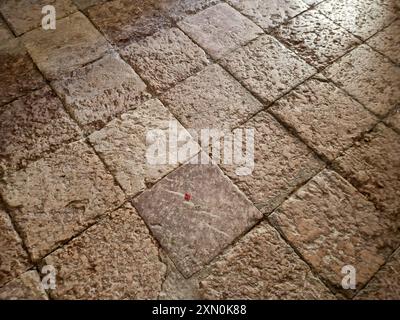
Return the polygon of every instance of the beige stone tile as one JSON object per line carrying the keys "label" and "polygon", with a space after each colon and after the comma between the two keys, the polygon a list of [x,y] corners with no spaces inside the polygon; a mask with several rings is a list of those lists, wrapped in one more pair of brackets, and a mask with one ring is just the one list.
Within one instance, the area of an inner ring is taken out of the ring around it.
{"label": "beige stone tile", "polygon": [[[358,191],[334,171],[325,170],[315,177],[278,208],[270,217],[274,226],[281,230],[285,237],[313,267],[320,275],[331,283],[338,290],[342,290],[342,268],[349,265],[354,267],[356,271],[356,289],[362,288],[380,267],[400,242],[400,233],[393,228],[397,221],[394,216],[375,209],[374,205],[361,195]],[[351,290],[344,293],[348,295],[352,294]]]}
{"label": "beige stone tile", "polygon": [[219,59],[229,52],[254,39],[258,36],[263,33],[261,29],[252,22],[225,3],[221,3],[205,10],[193,16],[189,17],[178,23],[179,27],[215,59]]}
{"label": "beige stone tile", "polygon": [[49,300],[41,284],[41,280],[36,270],[32,270],[22,274],[19,278],[13,280],[0,289],[0,300]]}
{"label": "beige stone tile", "polygon": [[56,152],[41,159],[31,164],[26,168],[3,178],[3,182],[0,186],[0,190],[4,200],[11,209],[10,213],[19,229],[26,246],[32,258],[36,261],[95,222],[102,216],[118,207],[124,200],[124,196],[120,188],[116,186],[112,176],[106,172],[103,165],[98,158],[84,142],[75,142],[60,149]]}
{"label": "beige stone tile", "polygon": [[5,22],[1,17],[0,19],[0,40],[2,43],[7,40],[14,38],[14,36],[11,31],[8,27]]}
{"label": "beige stone tile", "polygon": [[385,120],[385,123],[395,130],[400,134],[400,106],[399,106],[392,110],[392,111]]}
{"label": "beige stone tile", "polygon": [[[152,188],[134,199],[134,204],[140,214],[155,236],[179,270],[185,277],[189,277],[196,272],[200,270],[228,245],[254,225],[263,216],[224,175],[216,165],[194,164],[187,164],[179,168],[167,176]],[[191,200],[185,200],[185,194],[190,194]]]}
{"label": "beige stone tile", "polygon": [[400,20],[396,20],[396,21],[370,39],[367,43],[375,49],[390,58],[394,63],[400,64]]}

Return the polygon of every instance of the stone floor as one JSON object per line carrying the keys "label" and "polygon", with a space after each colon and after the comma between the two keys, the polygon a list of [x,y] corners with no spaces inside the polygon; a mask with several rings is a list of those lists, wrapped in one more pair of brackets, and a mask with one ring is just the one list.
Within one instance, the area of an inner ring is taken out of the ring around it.
{"label": "stone floor", "polygon": [[[99,0],[55,0],[57,29],[45,31],[40,26],[45,0],[1,0],[0,5],[0,245],[0,299],[236,299],[400,299],[400,2],[396,0]],[[146,132],[174,119],[179,120],[179,130],[209,128],[255,128],[255,169],[251,175],[238,177],[233,166],[225,164],[196,165],[186,162],[152,167],[146,163]],[[356,269],[356,290],[342,289],[342,267],[350,265]],[[44,266],[54,266],[57,275],[55,289],[44,290]]]}

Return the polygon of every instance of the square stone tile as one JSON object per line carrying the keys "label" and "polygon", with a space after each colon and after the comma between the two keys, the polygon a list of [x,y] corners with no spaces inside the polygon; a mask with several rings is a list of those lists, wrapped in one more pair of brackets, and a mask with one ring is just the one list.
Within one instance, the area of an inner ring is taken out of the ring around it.
{"label": "square stone tile", "polygon": [[36,68],[28,54],[19,39],[11,39],[0,44],[0,105],[7,103],[18,97],[22,96],[33,90],[37,89],[44,86],[45,82],[39,71]]}
{"label": "square stone tile", "polygon": [[154,34],[158,31],[172,26],[172,21],[162,10],[161,2],[157,0],[114,0],[89,8],[88,13],[92,21],[97,25],[100,30],[106,34],[107,38],[115,44],[123,46],[140,39]]}
{"label": "square stone tile", "polygon": [[362,141],[350,149],[346,151],[344,155],[338,158],[335,163],[335,167],[354,185],[364,194],[376,204],[380,209],[392,212],[398,215],[400,206],[400,135],[384,125],[380,123],[372,132],[366,135]]}
{"label": "square stone tile", "polygon": [[165,275],[166,267],[160,260],[158,246],[150,234],[145,224],[131,205],[125,205],[89,229],[62,248],[57,250],[45,258],[44,262],[55,267],[57,271],[57,288],[50,292],[52,298],[63,299],[157,299]]}
{"label": "square stone tile", "polygon": [[334,60],[342,56],[347,52],[360,43],[358,39],[320,13],[316,10],[311,10],[300,15],[294,18],[287,23],[278,28],[275,33],[279,40],[293,50],[308,63],[318,68],[323,68]]}
{"label": "square stone tile", "polygon": [[0,114],[0,167],[6,171],[19,169],[31,161],[37,159],[43,154],[59,148],[64,144],[76,140],[80,138],[80,132],[78,127],[64,110],[63,106],[61,102],[48,86],[42,88],[14,101],[10,104],[5,106],[3,111]]}
{"label": "square stone tile", "polygon": [[25,34],[22,38],[27,49],[38,67],[49,80],[55,80],[88,63],[99,58],[112,48],[105,39],[82,13],[78,12],[58,21],[56,30],[46,30],[38,29]]}
{"label": "square stone tile", "polygon": [[267,31],[285,22],[309,8],[306,3],[300,0],[254,0],[250,1],[246,0],[228,0],[227,2],[243,14],[251,19],[256,23]]}
{"label": "square stone tile", "polygon": [[329,160],[333,160],[345,149],[351,146],[356,139],[363,133],[372,128],[379,121],[370,112],[340,89],[322,78],[313,78],[295,89],[274,104],[271,108],[274,115],[296,131],[301,138],[322,156]]}
{"label": "square stone tile", "polygon": [[[108,168],[116,178],[125,191],[127,195],[134,196],[145,189],[148,184],[152,184],[170,172],[180,164],[186,162],[200,151],[199,146],[193,140],[187,131],[181,126],[167,109],[157,100],[150,100],[134,110],[124,114],[120,118],[114,120],[101,130],[94,133],[88,137],[97,152],[106,163]],[[179,161],[172,161],[175,149],[170,149],[171,129],[171,125],[176,125],[176,131],[179,138],[178,148],[193,142],[193,149]],[[160,143],[159,149],[165,148],[162,154],[166,158],[164,163],[153,163],[148,152],[152,145],[157,146]],[[156,138],[161,142],[151,140],[151,132],[158,133]],[[166,139],[163,145],[161,135],[165,135]]]}
{"label": "square stone tile", "polygon": [[221,60],[221,64],[226,67],[235,78],[239,80],[242,84],[268,104],[271,103],[314,74],[316,70],[292,52],[286,48],[273,37],[267,35],[260,38],[244,47],[239,49]]}
{"label": "square stone tile", "polygon": [[185,127],[193,129],[216,128],[223,128],[232,129],[263,108],[262,104],[258,101],[230,75],[223,68],[215,64],[208,67],[203,71],[179,84],[170,90],[161,97],[168,107]]}
{"label": "square stone tile", "polygon": [[225,3],[221,3],[212,7],[208,8],[193,16],[189,17],[178,23],[179,27],[214,58],[219,59],[229,52],[254,39],[264,32],[250,20],[242,15]]}
{"label": "square stone tile", "polygon": [[[356,289],[362,288],[381,266],[400,242],[399,223],[395,216],[376,210],[372,202],[367,201],[355,188],[335,172],[324,170],[303,187],[272,214],[270,218],[272,222],[315,270],[333,286],[338,291],[342,290],[341,284],[344,275],[340,272],[344,266],[352,265],[356,270]],[[352,292],[345,289],[343,293],[350,296]]]}
{"label": "square stone tile", "polygon": [[68,110],[87,134],[104,127],[111,120],[115,117],[131,109],[134,109],[141,101],[149,96],[146,90],[146,85],[130,66],[121,59],[117,53],[107,55],[93,63],[75,71],[69,76],[54,82],[51,84],[57,93],[64,101]]}
{"label": "square stone tile", "polygon": [[183,19],[189,15],[192,15],[213,5],[220,3],[223,0],[162,0],[160,4],[165,12],[170,17],[175,21],[179,21]]}
{"label": "square stone tile", "polygon": [[161,32],[151,37],[148,37],[125,48],[121,53],[122,55],[151,87],[155,91],[160,92],[165,90],[204,68],[208,63],[207,57],[204,51],[195,44],[180,30],[176,28],[172,28]]}
{"label": "square stone tile", "polygon": [[400,102],[400,68],[396,66],[383,56],[366,45],[362,45],[343,57],[326,69],[323,73],[360,102],[371,111],[380,116],[384,116]]}
{"label": "square stone tile", "polygon": [[46,293],[41,284],[41,280],[39,275],[36,270],[32,270],[22,274],[19,278],[13,280],[0,289],[0,300],[48,300]]}
{"label": "square stone tile", "polygon": [[[208,263],[224,248],[261,219],[262,215],[224,175],[216,165],[195,165],[187,164],[179,168],[167,176],[152,188],[134,199],[134,205],[151,230],[155,237],[160,243],[181,273],[187,277],[200,270]],[[185,200],[186,192],[192,196],[190,201]]]}
{"label": "square stone tile", "polygon": [[7,40],[14,38],[14,36],[12,32],[10,30],[2,18],[0,16],[0,40],[2,43]]}
{"label": "square stone tile", "polygon": [[367,285],[364,289],[359,292],[356,297],[357,300],[400,300],[400,249],[398,249],[391,257],[387,263],[382,267],[374,277]]}
{"label": "square stone tile", "polygon": [[255,130],[254,139],[254,167],[251,175],[243,176],[236,175],[236,170],[240,164],[225,164],[221,165],[225,172],[232,180],[247,196],[261,212],[268,214],[275,208],[298,187],[320,171],[324,165],[300,140],[293,136],[270,115],[266,112],[262,112],[240,127],[241,129],[252,128]]}
{"label": "square stone tile", "polygon": [[102,163],[90,148],[83,142],[76,142],[66,146],[51,154],[29,165],[24,169],[4,177],[0,189],[3,199],[11,209],[11,214],[19,230],[26,246],[33,260],[37,261],[61,244],[82,231],[95,222],[106,213],[112,211],[123,203],[124,196],[120,188],[116,185],[111,175],[106,172]]}
{"label": "square stone tile", "polygon": [[30,266],[28,255],[23,246],[22,241],[13,226],[9,216],[4,210],[0,208],[0,245],[1,249],[0,254],[0,286],[11,280],[27,270]]}
{"label": "square stone tile", "polygon": [[369,40],[367,43],[371,46],[376,50],[380,52],[389,58],[395,63],[400,64],[400,20],[397,20],[388,27],[384,29]]}
{"label": "square stone tile", "polygon": [[52,5],[55,9],[57,19],[65,17],[75,12],[77,9],[71,0],[55,0],[51,1],[43,0],[27,0],[23,1],[7,0],[3,0],[0,5],[0,11],[11,27],[17,36],[42,26],[42,18],[45,16],[42,12],[42,8],[47,5]]}
{"label": "square stone tile", "polygon": [[329,18],[353,34],[365,40],[372,36],[389,24],[395,19],[396,15],[385,6],[379,4],[379,1],[373,0],[327,0],[318,5],[316,8]]}
{"label": "square stone tile", "polygon": [[319,279],[314,276],[305,262],[301,260],[291,247],[280,237],[277,231],[264,222],[248,233],[231,248],[214,262],[209,269],[209,274],[200,281],[201,299],[221,300],[232,299],[268,299],[313,299],[335,299],[335,297]]}
{"label": "square stone tile", "polygon": [[385,123],[391,127],[395,130],[400,134],[400,105],[393,110],[385,120]]}

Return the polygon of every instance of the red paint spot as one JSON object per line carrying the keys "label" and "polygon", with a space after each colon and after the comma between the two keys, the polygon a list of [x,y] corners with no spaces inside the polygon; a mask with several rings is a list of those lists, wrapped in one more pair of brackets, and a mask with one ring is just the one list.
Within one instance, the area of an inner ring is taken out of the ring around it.
{"label": "red paint spot", "polygon": [[185,193],[184,197],[185,201],[190,201],[192,197],[191,194],[187,193]]}

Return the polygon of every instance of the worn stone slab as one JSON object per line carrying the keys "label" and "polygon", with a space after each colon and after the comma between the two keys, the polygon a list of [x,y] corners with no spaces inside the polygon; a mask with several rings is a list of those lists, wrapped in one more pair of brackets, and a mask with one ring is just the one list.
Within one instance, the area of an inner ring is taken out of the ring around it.
{"label": "worn stone slab", "polygon": [[275,33],[279,40],[286,44],[289,48],[293,50],[308,63],[318,68],[322,68],[343,55],[360,43],[357,38],[321,14],[316,10],[311,10],[300,15],[291,20],[277,29]]}
{"label": "worn stone slab", "polygon": [[267,35],[259,38],[246,46],[239,49],[221,60],[221,64],[226,67],[231,74],[242,83],[245,87],[258,96],[264,101],[269,104],[314,74],[316,70],[292,52],[287,49],[273,37]]}
{"label": "worn stone slab", "polygon": [[245,236],[236,244],[214,262],[210,268],[209,274],[200,283],[201,298],[206,299],[290,299],[336,299],[329,291],[319,279],[314,276],[305,262],[301,260],[289,245],[279,236],[278,232],[264,222]]}
{"label": "worn stone slab", "polygon": [[58,94],[64,101],[68,110],[87,134],[104,127],[110,121],[117,116],[129,110],[134,108],[150,95],[146,93],[146,85],[130,66],[121,59],[118,54],[112,53],[89,65],[81,69],[76,70],[69,76],[57,81],[52,82],[52,86]]}
{"label": "worn stone slab", "polygon": [[92,6],[103,3],[109,0],[73,0],[75,4],[80,10],[84,10]]}
{"label": "worn stone slab", "polygon": [[22,38],[27,49],[35,62],[47,79],[54,80],[66,75],[72,71],[86,64],[99,58],[112,48],[100,33],[82,13],[78,12],[58,21],[56,30],[48,30],[38,29],[24,34]]}
{"label": "worn stone slab", "polygon": [[176,28],[172,28],[158,33],[152,37],[148,37],[125,48],[121,53],[128,62],[155,91],[160,92],[165,90],[199,71],[209,63],[205,52],[190,40],[183,32]]}
{"label": "worn stone slab", "polygon": [[32,270],[22,274],[19,278],[13,280],[0,289],[0,300],[49,300],[41,284],[41,280],[36,270]]}
{"label": "worn stone slab", "polygon": [[381,210],[392,212],[395,216],[399,214],[400,202],[400,136],[395,132],[382,124],[379,124],[373,131],[365,136],[363,140],[349,150],[342,156],[337,159],[335,163],[335,168],[341,172],[354,185],[364,194],[376,204]]}
{"label": "worn stone slab", "polygon": [[313,78],[295,89],[277,102],[271,108],[273,114],[296,131],[301,138],[318,153],[329,160],[333,160],[344,150],[351,146],[359,136],[373,127],[379,120],[374,116],[359,103],[353,99],[340,89],[336,87],[322,78]]}
{"label": "worn stone slab", "polygon": [[19,39],[13,39],[0,43],[0,62],[1,60],[0,68],[0,106],[11,101],[16,98],[26,94],[31,91],[39,88],[45,84],[44,80],[40,73],[36,68],[28,54]]}
{"label": "worn stone slab", "polygon": [[357,294],[356,299],[359,300],[400,300],[400,250],[397,250],[384,266],[382,267],[374,277],[363,290]]}
{"label": "worn stone slab", "polygon": [[94,6],[88,9],[88,13],[91,19],[106,35],[109,40],[118,45],[123,46],[140,39],[152,35],[161,30],[172,26],[172,21],[162,10],[162,6],[159,0],[115,0]]}
{"label": "worn stone slab", "polygon": [[302,0],[302,1],[311,6],[314,6],[319,3],[323,1],[326,1],[324,0]]}
{"label": "worn stone slab", "polygon": [[71,0],[54,0],[50,2],[45,0],[27,0],[23,1],[5,0],[0,3],[0,11],[11,27],[17,36],[42,26],[42,19],[46,15],[42,13],[42,8],[48,5],[55,7],[56,19],[62,18],[74,13],[77,9]]}
{"label": "worn stone slab", "polygon": [[237,176],[236,170],[240,165],[247,166],[244,164],[221,164],[224,171],[255,205],[263,213],[268,214],[282,202],[294,190],[321,170],[324,165],[300,140],[293,136],[270,115],[266,112],[261,112],[241,127],[241,129],[252,128],[255,130],[254,146],[254,163],[255,165],[251,174],[246,176]]}
{"label": "worn stone slab", "polygon": [[373,0],[327,0],[318,5],[317,9],[329,18],[353,34],[365,40],[391,23],[396,17],[394,13],[386,7],[380,4],[379,1]]}
{"label": "worn stone slab", "polygon": [[396,66],[383,56],[366,45],[362,45],[357,48],[324,70],[324,75],[331,79],[338,85],[359,101],[366,107],[377,115],[384,116],[389,111],[396,106],[400,100],[400,68]]}
{"label": "worn stone slab", "polygon": [[273,28],[285,22],[309,8],[306,3],[300,0],[254,0],[250,1],[244,0],[228,0],[228,3],[238,10],[243,14],[251,19],[256,23],[267,31],[269,31]]}
{"label": "worn stone slab", "polygon": [[4,107],[4,111],[0,113],[0,166],[3,171],[17,170],[27,165],[27,163],[40,157],[45,153],[52,151],[59,148],[64,144],[79,139],[81,135],[78,127],[64,110],[62,103],[49,87],[46,86],[14,101],[10,104]]}
{"label": "worn stone slab", "polygon": [[125,205],[96,225],[90,228],[81,235],[73,240],[66,246],[57,250],[45,258],[45,263],[54,266],[57,271],[57,288],[50,292],[52,298],[63,299],[157,299],[165,275],[166,267],[159,259],[159,250],[157,245],[143,221],[131,205]]}
{"label": "worn stone slab", "polygon": [[[125,113],[120,118],[114,120],[101,130],[96,132],[89,136],[90,141],[109,169],[123,188],[127,195],[133,196],[146,189],[147,184],[153,184],[174,169],[181,163],[186,162],[200,151],[199,147],[186,130],[180,125],[169,111],[157,100],[151,100],[138,107],[136,110]],[[175,162],[171,161],[177,150],[167,148],[172,137],[170,133],[170,129],[172,125],[176,125],[176,131],[179,137],[178,147],[192,143],[194,147],[191,152]],[[165,163],[155,163],[147,157],[150,157],[149,149],[152,145],[157,146],[160,142],[159,149],[164,148]],[[153,141],[150,134],[152,130],[162,131],[168,139],[163,145],[160,133],[154,138],[160,141]]]}
{"label": "worn stone slab", "polygon": [[384,29],[369,40],[367,43],[375,49],[390,58],[394,63],[400,64],[400,35],[399,37],[400,31],[400,20],[397,20],[391,24],[391,25]]}
{"label": "worn stone slab", "polygon": [[[341,271],[344,266],[352,265],[356,270],[356,289],[362,288],[386,260],[391,253],[400,243],[399,223],[395,216],[376,210],[373,204],[365,198],[351,185],[334,171],[324,170],[299,190],[288,200],[281,205],[270,217],[273,224],[282,231],[285,237],[313,267],[321,276],[327,280],[338,290],[342,290],[342,280],[344,276]],[[351,295],[351,290],[346,290],[346,294]]]}
{"label": "worn stone slab", "polygon": [[[204,267],[208,263],[223,249],[262,218],[262,215],[224,175],[218,167],[214,165],[187,164],[179,168],[167,176],[152,188],[134,199],[134,205],[151,230],[154,236],[165,250],[181,273],[187,278]],[[191,196],[191,200],[184,200],[186,192]]]}
{"label": "worn stone slab", "polygon": [[11,280],[27,270],[30,266],[28,255],[22,245],[22,241],[13,226],[9,216],[3,209],[0,209],[0,245],[1,249],[0,254],[0,286]]}
{"label": "worn stone slab", "polygon": [[64,242],[82,231],[95,222],[102,216],[118,207],[124,200],[124,196],[120,188],[116,186],[112,176],[106,172],[103,165],[91,149],[84,143],[79,141],[68,145],[49,155],[29,165],[24,169],[5,177],[0,187],[1,192],[4,200],[10,208],[13,218],[20,231],[25,244],[33,260],[38,260]]}
{"label": "worn stone slab", "polygon": [[0,40],[2,43],[7,40],[14,38],[13,34],[12,33],[2,18],[0,18]]}
{"label": "worn stone slab", "polygon": [[385,123],[391,127],[395,130],[400,134],[400,105],[393,110],[385,120]]}
{"label": "worn stone slab", "polygon": [[183,19],[189,15],[192,15],[213,5],[217,4],[221,2],[221,0],[163,0],[160,4],[165,12],[170,17],[175,21],[179,21]]}
{"label": "worn stone slab", "polygon": [[192,77],[179,84],[160,97],[183,125],[187,128],[197,129],[212,128],[223,128],[232,129],[245,121],[250,116],[263,108],[262,104],[258,101],[230,75],[218,65],[214,64]]}
{"label": "worn stone slab", "polygon": [[179,27],[214,58],[219,59],[229,52],[254,39],[258,36],[263,33],[262,29],[228,5],[223,3],[210,7],[193,16],[189,17],[178,23]]}

